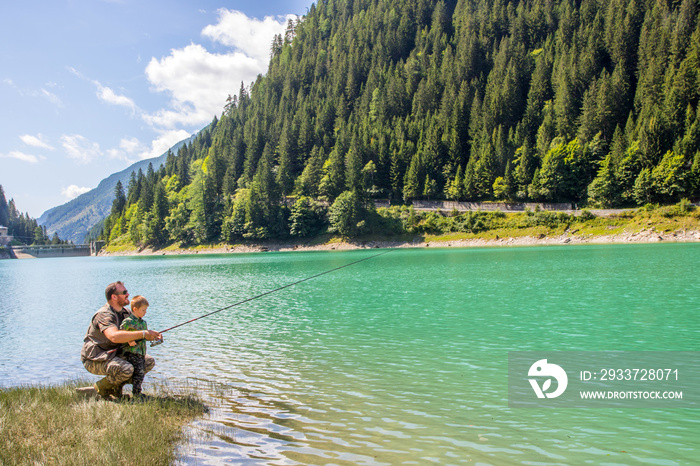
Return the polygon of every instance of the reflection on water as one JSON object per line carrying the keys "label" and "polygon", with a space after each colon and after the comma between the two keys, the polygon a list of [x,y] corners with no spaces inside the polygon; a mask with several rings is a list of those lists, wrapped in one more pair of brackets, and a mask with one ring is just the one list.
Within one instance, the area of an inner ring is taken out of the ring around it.
{"label": "reflection on water", "polygon": [[[399,250],[286,289],[165,333],[166,344],[149,349],[158,364],[147,380],[164,379],[169,384],[196,385],[214,410],[188,428],[194,440],[181,450],[183,464],[432,464],[693,464],[700,453],[700,419],[695,410],[629,410],[581,409],[552,412],[507,408],[507,352],[516,350],[579,351],[624,350],[695,351],[700,336],[698,264],[700,246],[694,244],[600,246],[451,250]],[[132,295],[144,293],[151,303],[146,319],[152,329],[166,328],[233,303],[376,253],[372,251],[281,253],[200,257],[92,258],[0,261],[0,385],[63,380],[76,377],[95,379],[83,370],[78,357],[88,320],[102,302],[104,286],[115,279],[123,279]]]}

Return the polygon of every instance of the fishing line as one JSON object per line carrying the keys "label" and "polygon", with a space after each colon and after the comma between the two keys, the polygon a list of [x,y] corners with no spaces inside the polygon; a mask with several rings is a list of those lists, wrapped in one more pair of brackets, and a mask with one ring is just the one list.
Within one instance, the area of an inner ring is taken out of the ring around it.
{"label": "fishing line", "polygon": [[[231,308],[254,300],[276,292],[304,282],[339,270],[385,254],[391,251],[391,249],[389,249],[380,253],[331,269],[317,274],[277,288],[257,295],[216,310],[163,330],[159,332],[161,334],[196,321]],[[163,342],[163,340],[155,340],[150,346],[154,346]]]}

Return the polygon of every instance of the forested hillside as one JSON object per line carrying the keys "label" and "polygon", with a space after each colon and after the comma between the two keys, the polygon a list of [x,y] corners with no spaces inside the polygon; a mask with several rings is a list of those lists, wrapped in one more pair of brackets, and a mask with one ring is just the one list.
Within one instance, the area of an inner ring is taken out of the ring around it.
{"label": "forested hillside", "polygon": [[118,190],[104,234],[111,242],[119,238],[142,244],[189,243],[313,234],[325,228],[348,235],[381,229],[391,212],[374,212],[370,198],[389,198],[393,204],[417,199],[549,201],[606,207],[672,202],[700,196],[700,28],[697,0],[632,0],[530,1],[326,0],[313,5],[306,16],[273,40],[268,73],[229,99],[222,114],[190,144],[171,154],[162,168],[133,176],[126,192]]}

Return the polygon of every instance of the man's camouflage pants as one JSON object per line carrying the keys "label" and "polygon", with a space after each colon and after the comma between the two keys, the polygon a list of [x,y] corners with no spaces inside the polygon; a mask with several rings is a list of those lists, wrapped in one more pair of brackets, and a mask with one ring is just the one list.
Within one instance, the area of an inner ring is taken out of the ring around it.
{"label": "man's camouflage pants", "polygon": [[[108,361],[95,361],[87,360],[83,363],[86,370],[92,374],[106,376],[107,381],[112,385],[116,387],[131,382],[134,370],[133,365],[121,358],[116,356]],[[155,365],[155,359],[149,355],[145,355],[145,373],[151,371]]]}

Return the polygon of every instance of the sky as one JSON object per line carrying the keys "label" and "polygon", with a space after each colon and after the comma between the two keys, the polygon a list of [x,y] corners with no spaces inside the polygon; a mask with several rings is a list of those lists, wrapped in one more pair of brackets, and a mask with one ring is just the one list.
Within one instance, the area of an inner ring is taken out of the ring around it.
{"label": "sky", "polygon": [[97,186],[102,179],[140,160],[159,156],[173,145],[197,132],[221,114],[228,95],[236,95],[243,81],[248,87],[258,74],[266,72],[272,40],[275,34],[284,32],[288,19],[307,12],[313,0],[220,1],[105,0],[23,0],[0,3],[0,182],[7,200],[14,199],[17,209],[36,218],[50,208],[60,205]]}

